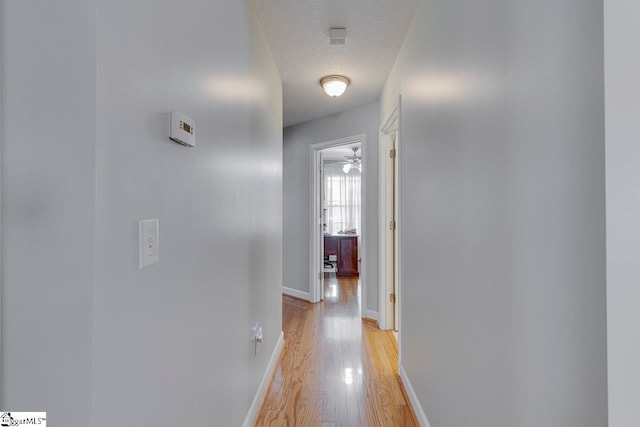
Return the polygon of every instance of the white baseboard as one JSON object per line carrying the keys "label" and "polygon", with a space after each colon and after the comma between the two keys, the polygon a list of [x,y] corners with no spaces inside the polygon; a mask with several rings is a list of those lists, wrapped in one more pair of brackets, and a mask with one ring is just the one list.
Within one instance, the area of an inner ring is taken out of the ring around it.
{"label": "white baseboard", "polygon": [[362,314],[363,317],[366,318],[374,320],[378,322],[379,322],[379,315],[377,311],[367,309],[363,309]]}
{"label": "white baseboard", "polygon": [[272,354],[263,377],[257,390],[249,410],[244,420],[243,427],[253,427],[259,414],[271,380],[276,369],[284,343],[284,333],[281,331],[278,341]]}
{"label": "white baseboard", "polygon": [[420,403],[409,379],[402,365],[400,363],[398,371],[404,387],[416,416],[417,417],[421,427],[430,427],[430,425],[421,404]]}
{"label": "white baseboard", "polygon": [[283,285],[283,294],[287,295],[304,300],[309,301],[311,301],[310,294],[309,292],[301,291],[296,289],[285,287]]}

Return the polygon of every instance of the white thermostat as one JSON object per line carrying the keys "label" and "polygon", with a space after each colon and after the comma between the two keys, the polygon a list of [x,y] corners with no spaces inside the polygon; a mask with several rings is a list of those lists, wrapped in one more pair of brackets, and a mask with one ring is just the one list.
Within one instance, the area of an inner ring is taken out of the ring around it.
{"label": "white thermostat", "polygon": [[195,145],[195,122],[187,116],[181,113],[175,111],[171,111],[170,116],[171,123],[170,132],[170,139],[183,145],[194,147]]}

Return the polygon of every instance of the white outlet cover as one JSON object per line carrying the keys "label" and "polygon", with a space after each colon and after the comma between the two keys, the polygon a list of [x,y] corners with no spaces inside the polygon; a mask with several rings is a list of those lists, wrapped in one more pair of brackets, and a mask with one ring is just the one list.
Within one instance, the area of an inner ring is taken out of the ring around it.
{"label": "white outlet cover", "polygon": [[159,262],[159,224],[158,219],[149,219],[139,221],[139,269],[142,269]]}

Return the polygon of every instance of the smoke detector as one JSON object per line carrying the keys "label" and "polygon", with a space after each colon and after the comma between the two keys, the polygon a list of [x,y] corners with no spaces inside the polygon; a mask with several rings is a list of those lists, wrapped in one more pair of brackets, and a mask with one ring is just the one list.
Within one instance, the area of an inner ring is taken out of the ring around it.
{"label": "smoke detector", "polygon": [[345,45],[346,33],[346,28],[330,28],[330,44],[333,45]]}

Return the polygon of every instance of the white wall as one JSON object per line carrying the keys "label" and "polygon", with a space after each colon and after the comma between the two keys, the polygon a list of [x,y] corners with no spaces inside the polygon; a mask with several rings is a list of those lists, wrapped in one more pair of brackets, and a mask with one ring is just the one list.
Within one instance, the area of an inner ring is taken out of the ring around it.
{"label": "white wall", "polygon": [[[111,425],[114,412],[125,416],[129,422],[150,425],[205,424],[239,425],[243,420],[260,376],[250,378],[249,374],[263,372],[281,330],[279,288],[281,284],[281,117],[280,78],[264,42],[254,42],[246,2],[226,2],[224,8],[214,2],[128,1],[101,2],[98,9],[98,241],[95,316],[95,427]],[[141,218],[160,218],[161,264],[147,270],[136,270],[136,225]],[[166,110],[182,110],[197,122],[197,147],[189,150],[166,139]],[[249,330],[256,320],[264,324],[265,343],[258,359],[253,358]]]}
{"label": "white wall", "polygon": [[309,260],[310,238],[309,234],[310,208],[310,145],[365,133],[366,135],[364,166],[366,170],[366,212],[364,229],[365,249],[364,265],[366,281],[366,304],[364,308],[377,312],[378,212],[378,170],[378,103],[361,106],[338,114],[328,116],[285,128],[284,133],[284,162],[283,179],[284,183],[283,204],[283,241],[285,262],[283,269],[285,287],[309,293]]}
{"label": "white wall", "polygon": [[388,116],[398,94],[403,94],[402,189],[402,363],[432,426],[514,426],[601,427],[607,423],[605,303],[605,232],[603,55],[602,3],[595,0],[529,1],[495,2],[487,0],[423,0],[382,96],[380,118]]}
{"label": "white wall", "polygon": [[80,0],[53,2],[15,1],[3,0],[2,4],[2,152],[2,355],[2,393],[0,407],[7,410],[48,411],[51,420],[78,427],[91,425],[92,383],[92,312],[94,261],[94,237],[96,69],[95,54],[95,2]]}
{"label": "white wall", "polygon": [[[83,1],[33,2],[3,1],[3,122],[9,122],[3,133],[3,271],[2,332],[3,408],[47,410],[49,420],[62,419],[70,426],[112,426],[114,414],[129,425],[241,425],[281,331],[282,237],[282,112],[280,78],[260,29],[246,2],[215,3],[192,0]],[[137,222],[145,218],[160,219],[160,264],[141,271],[137,268]],[[197,121],[197,147],[189,149],[168,141],[167,110],[181,110]],[[258,321],[264,328],[265,342],[255,358],[249,329]]]}
{"label": "white wall", "polygon": [[638,143],[637,119],[640,108],[640,57],[634,53],[640,32],[637,25],[637,18],[640,13],[640,4],[630,1],[606,0],[604,4],[605,48],[606,125],[607,239],[607,286],[609,427],[623,427],[637,424],[640,417],[640,335],[637,328],[640,323],[640,312],[637,305],[640,300],[640,270],[638,266],[640,255],[640,229],[637,222],[640,217],[640,147]]}

